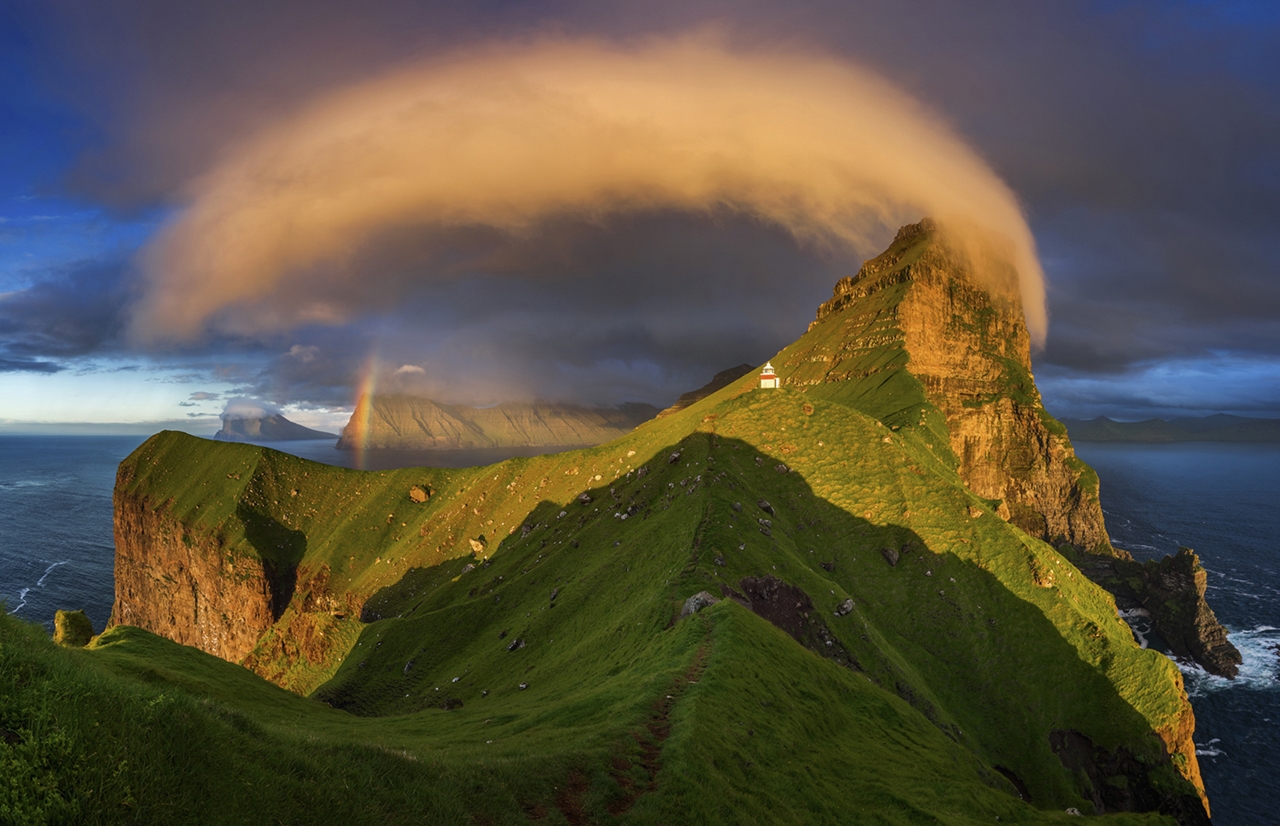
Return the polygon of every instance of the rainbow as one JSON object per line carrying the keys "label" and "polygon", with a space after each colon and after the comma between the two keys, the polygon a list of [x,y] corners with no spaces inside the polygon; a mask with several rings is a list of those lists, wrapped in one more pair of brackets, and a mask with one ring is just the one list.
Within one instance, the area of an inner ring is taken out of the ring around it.
{"label": "rainbow", "polygon": [[355,453],[355,466],[359,469],[366,469],[366,454],[370,432],[370,420],[377,383],[377,361],[376,354],[371,354],[362,365],[359,378],[356,385],[357,390],[354,410],[350,422]]}

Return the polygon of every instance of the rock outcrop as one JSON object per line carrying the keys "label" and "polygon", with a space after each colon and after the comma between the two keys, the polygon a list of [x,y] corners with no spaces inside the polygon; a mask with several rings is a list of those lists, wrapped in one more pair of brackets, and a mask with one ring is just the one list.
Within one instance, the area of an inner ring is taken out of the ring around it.
{"label": "rock outcrop", "polygon": [[83,647],[89,643],[94,635],[92,623],[83,610],[57,610],[55,615],[53,641],[60,646],[77,648]]}
{"label": "rock outcrop", "polygon": [[634,403],[612,408],[591,408],[566,404],[507,403],[485,408],[442,404],[420,397],[390,395],[361,398],[337,444],[338,448],[447,450],[507,447],[577,447],[599,444],[623,435],[654,416],[657,411],[652,405]]}
{"label": "rock outcrop", "polygon": [[1069,730],[1055,730],[1050,733],[1050,747],[1065,767],[1082,780],[1082,786],[1087,789],[1096,815],[1112,812],[1156,811],[1174,817],[1181,826],[1209,826],[1210,820],[1203,800],[1191,795],[1169,795],[1153,777],[1152,767],[1141,762],[1123,745],[1112,752],[1096,744],[1080,732]]}
{"label": "rock outcrop", "polygon": [[[945,242],[936,226],[928,220],[903,227],[886,253],[866,262],[856,276],[838,281],[832,298],[820,307],[808,335],[781,355],[785,386],[849,382],[852,401],[895,428],[940,426],[963,481],[977,495],[1001,502],[1001,514],[1033,536],[1053,542],[1066,542],[1090,552],[1111,552],[1098,499],[1096,474],[1076,458],[1064,428],[1043,409],[1030,369],[1030,342],[1012,272],[992,259],[979,268]],[[942,412],[945,422],[930,423],[922,401]]]}
{"label": "rock outcrop", "polygon": [[1115,596],[1118,604],[1125,607],[1142,607],[1149,613],[1152,625],[1175,656],[1193,660],[1210,673],[1229,678],[1237,676],[1242,657],[1239,651],[1227,638],[1227,633],[1205,599],[1207,574],[1194,550],[1182,547],[1177,554],[1143,563],[1119,558],[1111,559],[1084,556],[1080,560],[1082,570]]}

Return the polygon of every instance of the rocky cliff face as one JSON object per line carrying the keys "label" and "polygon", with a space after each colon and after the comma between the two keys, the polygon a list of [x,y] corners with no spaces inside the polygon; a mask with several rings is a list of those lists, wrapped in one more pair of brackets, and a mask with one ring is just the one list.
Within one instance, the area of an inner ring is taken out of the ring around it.
{"label": "rocky cliff face", "polygon": [[1239,651],[1227,638],[1226,629],[1222,626],[1205,598],[1207,574],[1195,552],[1188,548],[1181,548],[1177,554],[1144,563],[1122,559],[1108,559],[1086,556],[1081,559],[1081,567],[1094,580],[1110,591],[1122,607],[1141,607],[1149,613],[1153,626],[1176,656],[1193,660],[1211,673],[1230,678],[1237,676],[1242,657]]}
{"label": "rocky cliff face", "polygon": [[[808,384],[855,381],[885,384],[893,371],[903,371],[915,380],[925,400],[944,415],[947,440],[965,484],[980,496],[1002,502],[1001,514],[1032,535],[1053,543],[1066,542],[1091,552],[1112,553],[1098,500],[1096,475],[1076,457],[1063,427],[1044,411],[1030,371],[1030,344],[1018,295],[1011,287],[1014,278],[997,264],[987,264],[997,272],[978,273],[969,259],[950,250],[930,221],[902,227],[890,248],[836,285],[832,299],[821,306],[809,331],[826,326],[829,336],[808,336],[787,352],[783,382]],[[907,392],[898,406],[877,412],[895,426],[925,427],[925,414],[917,421],[909,408],[920,399]]]}
{"label": "rocky cliff face", "polygon": [[630,404],[615,408],[591,408],[562,404],[507,403],[488,408],[440,404],[424,398],[391,395],[361,398],[338,443],[338,448],[407,449],[442,450],[526,446],[534,447],[595,445],[617,438],[653,416],[658,411],[650,405]]}
{"label": "rocky cliff face", "polygon": [[228,555],[217,538],[193,534],[186,525],[169,514],[164,503],[153,505],[148,499],[127,493],[118,477],[114,498],[115,576],[115,597],[110,625],[133,625],[233,662],[241,662],[277,617],[273,607],[280,604],[279,587],[260,558]]}

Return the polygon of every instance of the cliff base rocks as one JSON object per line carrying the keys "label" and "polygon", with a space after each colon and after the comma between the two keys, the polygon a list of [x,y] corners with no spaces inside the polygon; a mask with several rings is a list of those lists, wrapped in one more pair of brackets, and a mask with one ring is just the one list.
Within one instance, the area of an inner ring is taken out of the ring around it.
{"label": "cliff base rocks", "polygon": [[1242,661],[1241,654],[1227,638],[1226,629],[1220,624],[1205,598],[1207,574],[1194,550],[1182,547],[1177,554],[1143,563],[1130,559],[1083,554],[1075,557],[1077,564],[1086,575],[1112,593],[1121,609],[1141,607],[1150,613],[1153,626],[1176,656],[1192,660],[1212,674],[1234,679]]}

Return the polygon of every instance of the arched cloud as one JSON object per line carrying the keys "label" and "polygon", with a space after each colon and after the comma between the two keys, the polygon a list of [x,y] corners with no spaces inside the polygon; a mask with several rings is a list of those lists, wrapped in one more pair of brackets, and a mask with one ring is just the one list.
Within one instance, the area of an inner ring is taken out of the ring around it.
{"label": "arched cloud", "polygon": [[[435,231],[479,227],[520,234],[563,216],[601,220],[619,212],[731,210],[783,228],[802,241],[869,254],[871,235],[926,214],[1010,252],[1033,339],[1042,342],[1046,329],[1042,276],[1031,235],[1016,199],[990,168],[945,125],[900,90],[848,62],[797,53],[737,52],[710,38],[695,37],[624,46],[602,42],[553,40],[475,49],[331,92],[229,152],[221,164],[193,184],[190,203],[145,252],[146,289],[132,319],[132,333],[141,340],[188,338],[210,329],[247,334],[350,320],[404,286],[403,273],[379,283],[376,268],[361,268],[379,238],[415,227]],[[430,278],[430,255],[420,275]]]}

